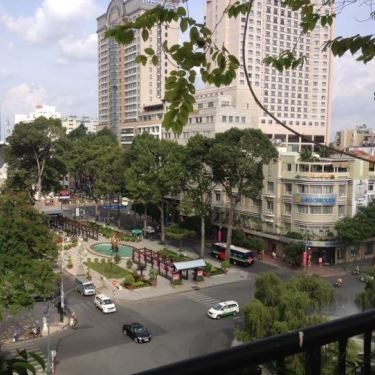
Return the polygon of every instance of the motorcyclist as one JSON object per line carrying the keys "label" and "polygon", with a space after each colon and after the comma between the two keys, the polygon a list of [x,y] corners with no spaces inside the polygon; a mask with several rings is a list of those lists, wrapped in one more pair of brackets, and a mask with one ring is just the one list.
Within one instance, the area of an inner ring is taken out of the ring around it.
{"label": "motorcyclist", "polygon": [[38,320],[33,326],[31,330],[31,334],[35,337],[39,337],[41,334],[41,330]]}
{"label": "motorcyclist", "polygon": [[76,316],[75,312],[73,312],[71,313],[70,322],[70,326],[74,328],[77,325],[78,321],[78,320]]}
{"label": "motorcyclist", "polygon": [[337,286],[335,287],[341,287],[343,286],[343,282],[342,278],[337,278],[336,281],[335,285]]}

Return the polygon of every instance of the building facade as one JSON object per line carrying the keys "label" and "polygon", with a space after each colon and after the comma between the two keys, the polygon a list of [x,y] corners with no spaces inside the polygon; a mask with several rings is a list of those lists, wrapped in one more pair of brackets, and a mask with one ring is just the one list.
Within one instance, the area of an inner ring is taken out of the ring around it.
{"label": "building facade", "polygon": [[61,122],[62,120],[62,125],[65,129],[66,127],[66,132],[69,133],[74,130],[78,128],[81,124],[86,128],[88,132],[93,133],[95,133],[97,130],[98,121],[87,116],[79,116],[69,115],[71,116],[62,117]]}
{"label": "building facade", "polygon": [[56,111],[54,106],[51,106],[39,104],[35,106],[35,111],[30,113],[29,114],[29,115],[20,114],[16,114],[15,117],[15,124],[17,124],[21,122],[25,122],[29,123],[42,116],[48,119],[50,118],[57,119],[61,119],[61,113]]}
{"label": "building facade", "polygon": [[[285,245],[289,240],[286,235],[291,232],[297,232],[303,234],[306,247],[310,253],[312,262],[330,264],[347,262],[360,259],[374,257],[374,244],[371,240],[359,247],[344,250],[337,238],[334,227],[337,221],[346,217],[353,217],[358,211],[360,207],[366,206],[375,199],[375,169],[373,163],[349,157],[337,157],[325,158],[312,162],[301,161],[299,153],[280,149],[278,160],[263,167],[264,179],[262,192],[258,200],[243,198],[237,207],[235,216],[236,226],[253,235],[258,236],[266,240],[267,246],[266,251],[275,251],[281,256]],[[213,205],[215,209],[214,222],[219,230],[225,229],[226,213],[229,202],[221,190],[217,189],[213,197]]]}
{"label": "building facade", "polygon": [[249,109],[236,107],[233,96],[225,89],[221,90],[214,88],[205,89],[197,91],[196,98],[196,102],[194,106],[194,111],[189,115],[188,122],[184,127],[181,134],[177,134],[170,130],[162,129],[162,139],[174,140],[180,144],[185,145],[192,136],[199,134],[209,138],[214,138],[216,133],[221,133],[233,127],[241,129],[251,128],[256,120],[255,111],[249,111]]}
{"label": "building facade", "polygon": [[[105,37],[105,32],[113,26],[127,23],[132,21],[149,9],[159,4],[168,7],[175,7],[179,4],[179,0],[111,0],[106,13],[97,18],[98,52],[98,124],[99,130],[107,126],[120,139],[123,134],[126,139],[127,129],[122,133],[123,128],[129,128],[128,123],[132,124],[130,128],[136,127],[137,123],[145,120],[150,121],[161,121],[164,111],[163,99],[165,78],[173,68],[172,64],[167,60],[162,52],[162,45],[166,40],[169,46],[178,43],[178,27],[162,24],[150,31],[149,39],[145,42],[139,33],[136,33],[134,40],[131,44],[121,45],[112,39]],[[145,48],[152,48],[157,54],[159,60],[156,66],[150,63],[144,65],[135,63],[136,56],[143,53]]]}
{"label": "building facade", "polygon": [[344,129],[336,132],[335,139],[335,148],[342,150],[346,150],[351,149],[357,147],[370,147],[375,146],[375,134],[372,129],[368,128],[366,124],[358,126],[354,129]]}
{"label": "building facade", "polygon": [[[332,57],[330,53],[321,51],[321,46],[334,35],[331,26],[319,26],[308,34],[301,37],[300,14],[283,7],[280,1],[268,0],[253,2],[247,30],[245,30],[245,18],[240,16],[234,18],[222,17],[223,12],[229,4],[229,0],[206,0],[205,24],[214,32],[213,41],[218,47],[225,45],[229,52],[239,58],[241,66],[234,82],[228,87],[217,89],[221,93],[231,96],[233,107],[239,110],[247,110],[253,127],[259,128],[271,138],[290,145],[295,145],[294,149],[299,150],[302,144],[312,140],[322,143],[327,143],[331,124],[331,95]],[[306,55],[306,62],[296,70],[286,70],[282,73],[271,67],[265,65],[263,61],[265,57],[271,55],[275,56],[285,50],[294,49],[297,56]],[[249,79],[256,95],[268,110],[290,128],[304,135],[306,142],[278,124],[256,105],[247,85],[242,57],[242,44],[244,32],[246,35],[245,61]],[[327,13],[331,10],[326,5],[320,10]]]}

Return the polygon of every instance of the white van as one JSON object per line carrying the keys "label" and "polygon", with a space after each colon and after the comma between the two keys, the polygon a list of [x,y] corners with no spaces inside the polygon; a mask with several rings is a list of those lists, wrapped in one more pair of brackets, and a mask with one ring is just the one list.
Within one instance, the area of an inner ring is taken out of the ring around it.
{"label": "white van", "polygon": [[226,302],[222,302],[218,303],[209,309],[207,313],[208,316],[214,319],[219,319],[226,316],[231,315],[237,315],[239,312],[239,306],[237,302],[233,301],[224,301]]}
{"label": "white van", "polygon": [[109,313],[116,312],[116,307],[114,303],[107,295],[103,294],[97,294],[95,297],[94,301],[94,305],[104,313]]}
{"label": "white van", "polygon": [[94,284],[90,281],[83,277],[78,276],[76,279],[76,285],[75,287],[76,291],[82,295],[86,296],[95,295],[96,293],[96,288]]}

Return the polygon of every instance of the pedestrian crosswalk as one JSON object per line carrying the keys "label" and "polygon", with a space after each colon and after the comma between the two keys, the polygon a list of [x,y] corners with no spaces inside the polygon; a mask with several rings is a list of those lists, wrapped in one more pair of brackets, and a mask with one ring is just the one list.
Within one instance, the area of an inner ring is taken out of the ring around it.
{"label": "pedestrian crosswalk", "polygon": [[204,305],[208,307],[210,307],[221,301],[206,295],[201,292],[197,291],[191,291],[183,294],[183,296],[192,300],[196,302]]}
{"label": "pedestrian crosswalk", "polygon": [[[36,339],[29,340],[25,340],[14,342],[9,342],[2,344],[2,351],[7,353],[8,358],[12,358],[16,357],[19,351],[26,350],[27,354],[32,352],[36,354],[43,359],[46,367],[47,365],[47,354],[48,348],[43,349],[40,345],[41,344],[40,340]],[[32,356],[28,355],[28,361],[34,368],[36,374],[45,374],[46,372],[40,364]]]}

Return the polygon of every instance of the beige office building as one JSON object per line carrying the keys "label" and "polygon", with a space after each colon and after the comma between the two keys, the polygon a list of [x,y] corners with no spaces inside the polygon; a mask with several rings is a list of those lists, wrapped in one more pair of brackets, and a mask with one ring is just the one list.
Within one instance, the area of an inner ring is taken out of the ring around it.
{"label": "beige office building", "polygon": [[[128,123],[132,124],[130,128],[135,128],[135,133],[139,121],[148,121],[160,126],[164,108],[163,102],[165,77],[174,68],[162,53],[161,46],[164,41],[168,40],[168,46],[178,43],[178,28],[162,24],[150,31],[150,37],[145,43],[140,34],[136,33],[134,41],[127,45],[120,45],[112,39],[105,38],[105,32],[113,26],[130,22],[147,10],[159,4],[169,7],[175,7],[179,4],[179,0],[111,0],[106,13],[97,18],[98,52],[98,129],[106,127],[110,128],[116,136],[125,138],[129,129]],[[144,65],[135,63],[136,56],[144,53],[144,48],[151,48],[156,51],[159,59],[159,63],[155,66],[150,63]]]}
{"label": "beige office building", "polygon": [[372,129],[368,128],[366,124],[362,124],[364,125],[357,126],[353,129],[344,129],[336,132],[335,139],[335,147],[340,150],[346,150],[357,147],[371,147],[375,146],[375,133]]}
{"label": "beige office building", "polygon": [[[235,225],[249,233],[265,239],[267,244],[266,251],[276,251],[280,257],[283,253],[283,248],[289,240],[285,235],[290,232],[298,232],[304,234],[304,241],[306,248],[311,254],[311,261],[315,263],[321,262],[327,264],[340,263],[374,257],[374,242],[370,240],[360,246],[347,249],[343,249],[337,238],[334,227],[337,221],[346,217],[353,217],[358,211],[360,207],[364,207],[375,199],[375,173],[374,164],[361,160],[349,157],[338,157],[325,158],[312,162],[301,161],[299,153],[295,152],[289,152],[285,149],[279,149],[279,160],[263,167],[264,177],[263,190],[258,200],[243,198],[237,208],[235,218]],[[226,214],[229,202],[221,190],[216,189],[213,199],[213,205],[215,209],[214,222],[219,230],[225,230]]]}
{"label": "beige office building", "polygon": [[[319,26],[309,34],[301,36],[300,21],[300,14],[282,6],[280,1],[270,0],[255,0],[253,4],[246,34],[245,63],[252,86],[257,96],[267,109],[290,128],[304,135],[306,139],[327,143],[331,124],[331,95],[332,57],[330,53],[320,51],[323,43],[332,38],[332,28]],[[217,89],[221,92],[232,96],[234,108],[250,110],[251,126],[259,128],[273,139],[278,139],[280,143],[285,142],[295,145],[294,149],[298,149],[301,145],[301,140],[286,129],[279,125],[256,105],[248,89],[242,62],[242,42],[245,25],[245,18],[241,15],[236,18],[221,17],[230,0],[206,0],[206,25],[214,31],[213,42],[220,47],[224,44],[231,53],[241,59],[241,67],[233,84],[229,88]],[[263,63],[263,59],[269,55],[277,55],[286,49],[294,49],[297,55],[306,54],[307,59],[303,66],[295,70],[287,70],[281,73]],[[321,11],[328,12],[330,8],[326,7]]]}

